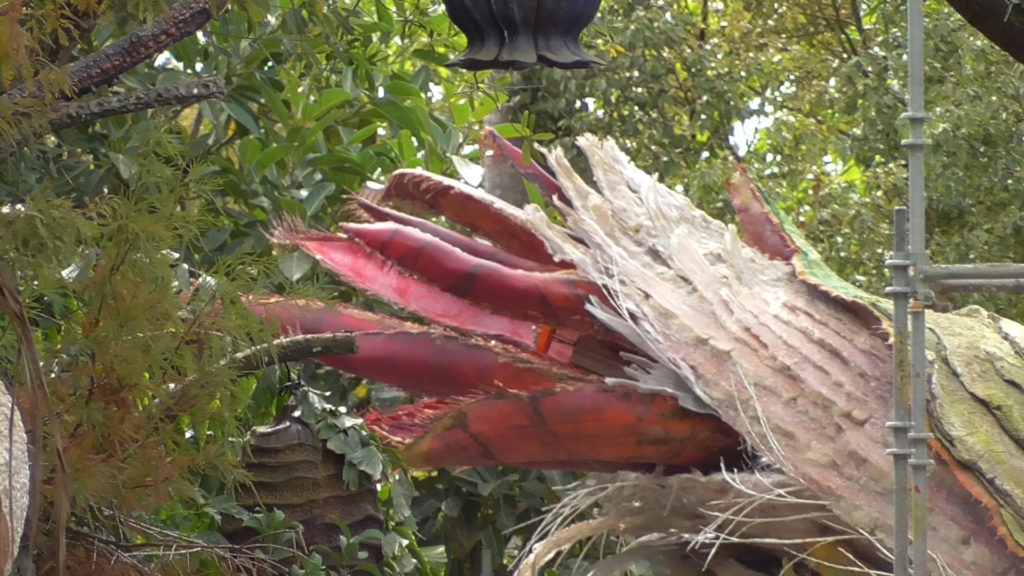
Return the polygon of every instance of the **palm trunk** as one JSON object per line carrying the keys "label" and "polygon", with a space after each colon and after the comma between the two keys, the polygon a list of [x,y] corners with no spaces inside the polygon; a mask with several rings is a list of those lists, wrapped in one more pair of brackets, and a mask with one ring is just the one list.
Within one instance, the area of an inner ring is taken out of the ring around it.
{"label": "palm trunk", "polygon": [[[659,356],[760,452],[791,477],[828,502],[839,519],[888,547],[892,541],[893,460],[885,452],[892,442],[884,423],[891,418],[891,352],[883,321],[873,328],[848,301],[797,277],[792,268],[743,246],[734,230],[696,210],[684,196],[673,193],[634,167],[615,146],[584,137],[579,143],[590,160],[599,192],[582,181],[557,151],[548,158],[575,208],[564,212],[581,245],[534,210],[531,221],[555,256],[574,262],[581,274],[606,288],[639,337],[656,347]],[[1002,518],[994,518],[961,465],[940,458],[930,475],[931,548],[937,560],[957,575],[1021,574],[1024,564],[1016,542],[1002,542],[995,526],[1005,526]],[[961,320],[935,314],[932,325],[945,347],[933,346],[940,370],[953,354],[974,373],[959,372],[960,384],[969,389],[978,377],[1020,384],[1024,368],[1022,327],[1005,320],[998,324],[972,318],[968,330],[951,328]],[[990,415],[984,435],[1005,440],[998,446],[1012,450],[1005,471],[1021,459],[1021,450]],[[954,387],[948,372],[939,375],[935,403],[941,413]],[[1002,495],[1019,496],[1024,484],[1024,474],[996,478],[992,483],[1006,487]],[[961,401],[973,400],[963,391]]]}

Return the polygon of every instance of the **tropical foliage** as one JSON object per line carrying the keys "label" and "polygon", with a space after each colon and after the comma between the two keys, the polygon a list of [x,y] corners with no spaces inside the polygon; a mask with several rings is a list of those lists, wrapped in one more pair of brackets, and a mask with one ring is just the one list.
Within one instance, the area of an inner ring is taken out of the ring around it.
{"label": "tropical foliage", "polygon": [[[270,565],[300,558],[294,569],[316,574],[328,552],[297,545],[287,519],[237,507],[233,489],[247,480],[238,439],[253,425],[268,424],[294,408],[333,450],[344,455],[353,485],[379,485],[385,525],[366,536],[351,534],[335,566],[365,566],[364,549],[384,550],[383,572],[478,573],[488,564],[500,574],[530,535],[525,523],[550,501],[569,475],[496,468],[412,475],[351,416],[367,407],[400,404],[403,395],[350,376],[286,364],[261,372],[240,368],[229,359],[254,351],[276,336],[251,316],[239,295],[272,293],[348,302],[373,310],[393,310],[331,279],[306,256],[272,247],[265,233],[284,219],[327,230],[348,218],[350,195],[402,167],[456,174],[481,157],[478,137],[483,119],[507,101],[524,121],[501,132],[547,142],[553,133],[562,143],[586,130],[617,137],[633,158],[719,217],[729,213],[722,185],[738,155],[841,275],[877,293],[885,282],[880,263],[888,244],[889,209],[903,199],[903,153],[899,147],[904,88],[901,12],[893,3],[776,3],[606,2],[587,43],[609,66],[595,70],[470,74],[442,66],[466,46],[437,3],[423,0],[258,0],[214,5],[200,29],[106,85],[88,85],[66,68],[169,14],[171,2],[12,0],[0,6],[0,266],[28,313],[29,340],[10,317],[0,318],[0,369],[14,376],[41,453],[31,561],[40,573],[56,573],[60,541],[67,540],[72,566],[87,566],[97,546],[104,560],[199,573],[238,568],[217,528],[232,515],[266,536],[246,548],[248,562]],[[1018,260],[1023,214],[1019,186],[1022,71],[940,2],[929,3],[929,91],[934,147],[930,167],[932,240],[937,260]],[[91,105],[202,80],[222,82],[225,97],[68,123],[69,103]],[[987,296],[983,303],[1020,320],[1021,306]],[[32,343],[42,363],[45,383],[31,376]]]}
{"label": "tropical foliage", "polygon": [[[722,187],[737,157],[795,221],[838,274],[876,293],[888,282],[880,263],[892,243],[888,235],[892,207],[906,203],[904,134],[906,86],[904,15],[900,7],[883,2],[746,2],[721,4],[681,1],[659,3],[631,0],[606,3],[602,10],[600,38],[608,67],[569,75],[554,71],[531,71],[522,78],[515,104],[535,116],[543,130],[557,133],[564,147],[581,132],[615,135],[641,167],[686,191],[702,208],[721,218],[729,210]],[[1016,142],[1020,137],[1022,67],[969,26],[942,1],[927,2],[926,102],[933,119],[927,127],[934,146],[928,149],[929,241],[935,262],[1019,261],[1020,232],[1024,227],[1019,176],[1024,156]],[[1018,300],[988,296],[968,300],[1020,319],[1024,313]]]}

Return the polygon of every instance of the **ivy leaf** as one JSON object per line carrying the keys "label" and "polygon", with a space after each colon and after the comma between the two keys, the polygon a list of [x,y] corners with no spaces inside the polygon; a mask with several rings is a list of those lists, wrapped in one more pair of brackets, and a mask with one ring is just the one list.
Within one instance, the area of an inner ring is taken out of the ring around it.
{"label": "ivy leaf", "polygon": [[409,542],[409,541],[393,532],[388,532],[381,540],[381,544],[382,550],[387,557],[393,557],[399,554]]}
{"label": "ivy leaf", "polygon": [[278,260],[278,268],[290,281],[295,282],[302,278],[312,267],[314,260],[302,252],[297,251],[281,255]]}
{"label": "ivy leaf", "polygon": [[[342,432],[328,439],[326,445],[328,449],[338,454],[345,456],[350,459],[358,452],[362,449],[361,444],[358,438],[346,432]],[[352,463],[355,464],[354,460]]]}
{"label": "ivy leaf", "polygon": [[383,469],[383,460],[378,450],[372,446],[367,446],[348,456],[349,460],[361,470],[369,475],[374,481],[379,480]]}
{"label": "ivy leaf", "polygon": [[119,153],[109,152],[108,156],[122,178],[128,180],[134,175],[137,169],[137,163],[130,157]]}

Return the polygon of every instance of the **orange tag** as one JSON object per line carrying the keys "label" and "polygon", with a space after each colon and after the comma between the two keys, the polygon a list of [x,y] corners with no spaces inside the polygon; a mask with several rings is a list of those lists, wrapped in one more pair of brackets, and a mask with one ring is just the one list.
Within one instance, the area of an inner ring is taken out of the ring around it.
{"label": "orange tag", "polygon": [[548,326],[542,326],[537,337],[536,346],[536,352],[543,356],[548,354],[555,332],[555,328]]}

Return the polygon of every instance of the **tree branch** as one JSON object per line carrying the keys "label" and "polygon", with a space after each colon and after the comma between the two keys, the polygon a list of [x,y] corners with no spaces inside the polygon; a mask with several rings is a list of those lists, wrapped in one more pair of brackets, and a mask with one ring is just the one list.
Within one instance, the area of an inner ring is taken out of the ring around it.
{"label": "tree branch", "polygon": [[[62,99],[73,99],[110,84],[126,72],[193,34],[213,18],[214,13],[209,0],[188,0],[171,7],[168,16],[157,21],[150,27],[144,27],[86,57],[72,65],[68,71],[70,90]],[[17,87],[4,94],[7,100],[42,96],[37,81]]]}
{"label": "tree branch", "polygon": [[351,355],[357,352],[356,338],[351,333],[325,333],[287,337],[243,351],[228,358],[222,363],[229,368],[239,372],[254,372],[271,365],[283,362],[296,361],[325,355]]}
{"label": "tree branch", "polygon": [[76,125],[92,123],[103,118],[132,113],[164,106],[186,106],[209,99],[221,99],[227,94],[223,84],[218,80],[214,79],[169,86],[146,90],[137,93],[108,96],[94,99],[87,102],[61,102],[53,106],[50,121],[51,128],[56,131]]}

